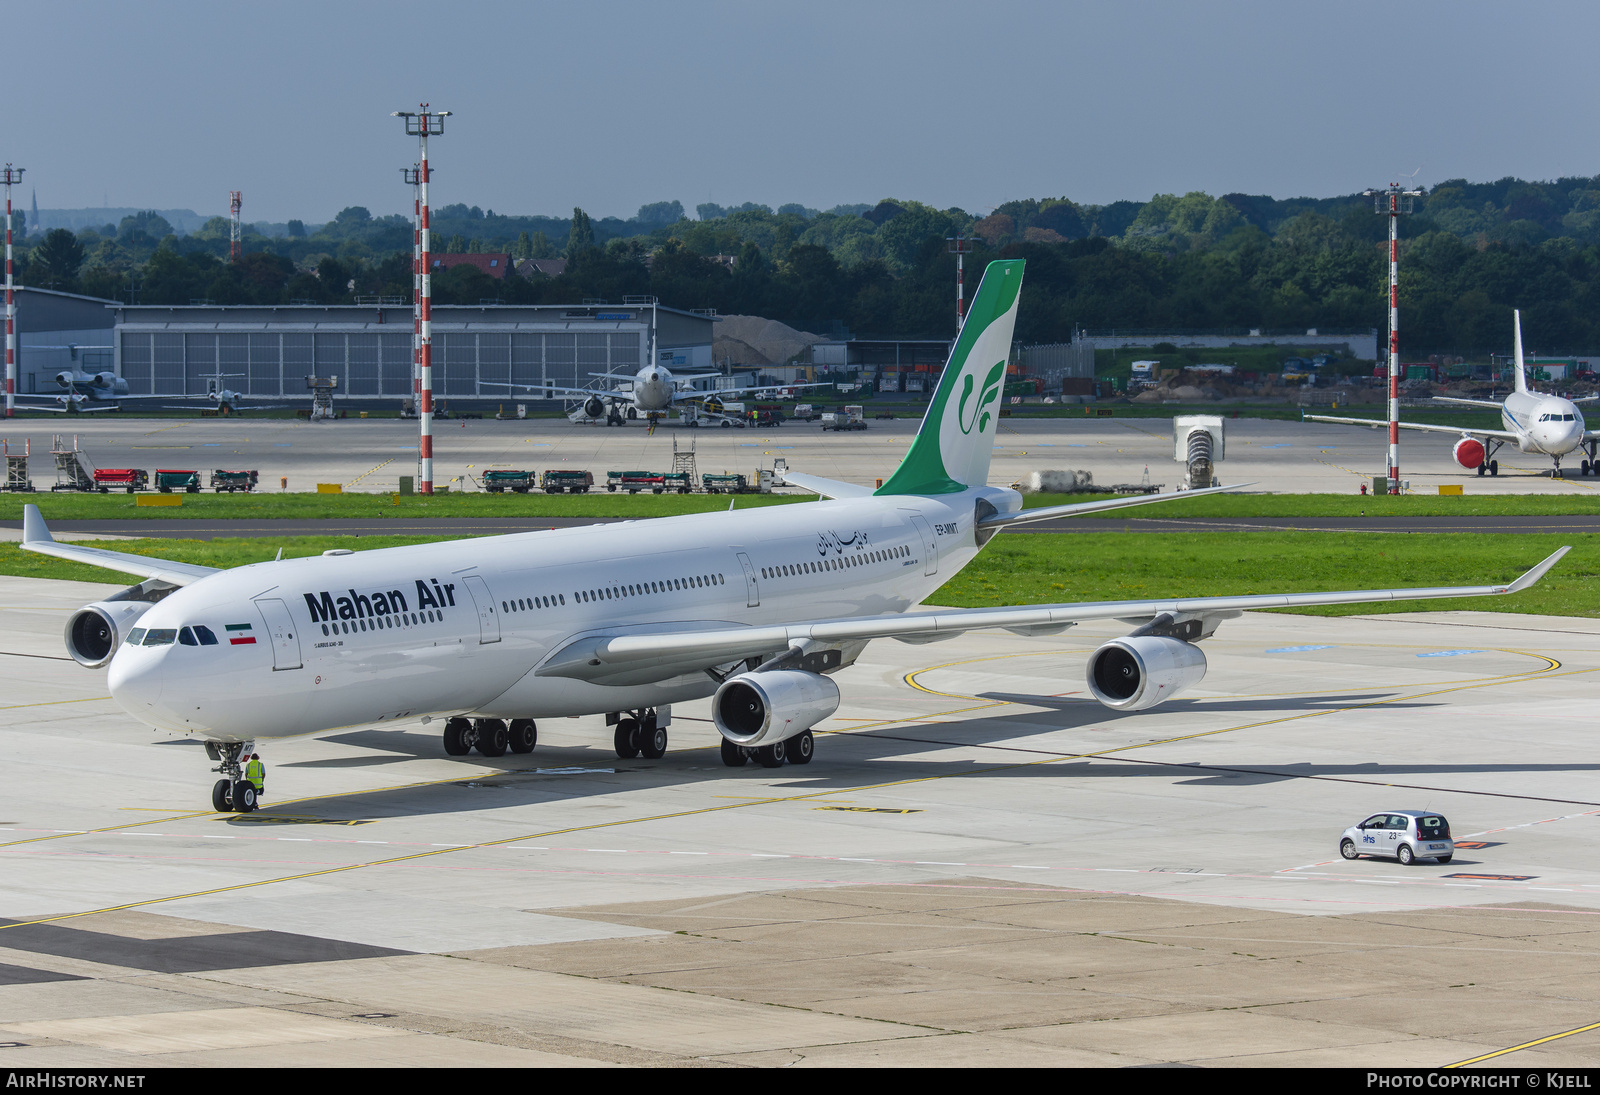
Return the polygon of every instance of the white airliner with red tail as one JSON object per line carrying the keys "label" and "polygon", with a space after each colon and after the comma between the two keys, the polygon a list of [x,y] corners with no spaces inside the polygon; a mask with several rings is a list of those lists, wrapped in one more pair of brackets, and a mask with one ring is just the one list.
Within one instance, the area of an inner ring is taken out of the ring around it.
{"label": "white airliner with red tail", "polygon": [[65,627],[68,652],[89,669],[107,668],[110,694],[132,716],[158,729],[202,738],[221,775],[211,800],[217,810],[250,810],[254,792],[240,777],[239,758],[259,739],[365,724],[444,718],[444,752],[495,756],[534,749],[539,718],[605,713],[617,754],[657,758],[665,753],[671,704],[709,697],[725,764],[811,762],[814,726],[834,713],[842,699],[832,674],[852,664],[874,638],[927,643],[985,627],[1048,636],[1085,620],[1125,620],[1133,631],[1098,648],[1086,662],[1087,688],[1099,702],[1120,713],[1146,709],[1201,681],[1207,664],[1198,642],[1247,609],[1515,593],[1539,580],[1567,548],[1512,581],[1472,586],[920,610],[916,607],[976,556],[994,534],[1021,523],[1203,493],[1109,500],[1023,511],[1018,492],[986,485],[1023,275],[1021,260],[990,263],[918,434],[895,473],[878,490],[789,472],[789,481],[828,497],[816,502],[537,532],[265,562],[223,571],[52,540],[36,507],[25,507],[23,549],[143,576],[141,584],[73,613]]}
{"label": "white airliner with red tail", "polygon": [[[1514,311],[1514,351],[1513,390],[1503,402],[1452,397],[1434,397],[1435,402],[1483,407],[1499,410],[1505,430],[1480,430],[1440,425],[1400,422],[1399,428],[1459,436],[1451,455],[1462,468],[1497,477],[1499,469],[1496,453],[1503,444],[1514,443],[1520,452],[1547,455],[1553,460],[1553,477],[1563,477],[1562,458],[1578,451],[1585,454],[1580,465],[1581,476],[1600,475],[1600,463],[1595,452],[1600,443],[1600,431],[1588,430],[1575,402],[1591,402],[1596,396],[1577,401],[1531,391],[1527,386],[1520,326],[1520,313]],[[1386,428],[1386,421],[1312,415],[1304,415],[1305,420]]]}

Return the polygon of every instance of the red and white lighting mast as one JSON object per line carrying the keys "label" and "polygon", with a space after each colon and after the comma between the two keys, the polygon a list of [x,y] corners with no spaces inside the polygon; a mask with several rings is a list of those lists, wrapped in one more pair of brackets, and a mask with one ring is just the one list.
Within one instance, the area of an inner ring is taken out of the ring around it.
{"label": "red and white lighting mast", "polygon": [[418,411],[420,426],[418,492],[425,495],[433,494],[432,412],[431,297],[429,206],[428,186],[429,182],[428,137],[442,134],[445,120],[452,112],[431,112],[425,102],[418,112],[394,112],[392,116],[404,118],[407,134],[419,137],[419,162],[417,166],[417,208],[418,228],[415,249],[418,265],[415,321],[420,385]]}
{"label": "red and white lighting mast", "polygon": [[1370,190],[1363,193],[1374,198],[1376,213],[1389,217],[1389,319],[1388,364],[1389,398],[1388,404],[1389,440],[1386,478],[1388,494],[1400,494],[1399,449],[1399,373],[1400,369],[1398,327],[1398,217],[1414,212],[1414,198],[1423,194],[1422,190],[1402,190],[1399,184],[1391,184],[1383,190]]}
{"label": "red and white lighting mast", "polygon": [[5,418],[14,417],[17,372],[14,289],[13,284],[12,204],[11,186],[20,184],[24,169],[15,168],[9,163],[4,166],[3,182],[5,189],[6,218],[5,223]]}
{"label": "red and white lighting mast", "polygon": [[242,192],[238,191],[230,191],[230,263],[236,263],[240,261],[242,254],[242,228],[241,224]]}
{"label": "red and white lighting mast", "polygon": [[412,372],[413,408],[420,408],[420,394],[421,388],[420,375],[420,302],[421,298],[420,283],[422,269],[420,221],[421,201],[419,188],[421,173],[418,164],[412,167],[401,169],[404,181],[412,187],[414,208],[413,215],[414,238],[413,243],[413,351]]}
{"label": "red and white lighting mast", "polygon": [[956,307],[958,336],[964,324],[965,313],[964,290],[964,255],[971,252],[975,238],[958,235],[953,237],[947,237],[947,251],[956,255],[957,266],[956,277]]}

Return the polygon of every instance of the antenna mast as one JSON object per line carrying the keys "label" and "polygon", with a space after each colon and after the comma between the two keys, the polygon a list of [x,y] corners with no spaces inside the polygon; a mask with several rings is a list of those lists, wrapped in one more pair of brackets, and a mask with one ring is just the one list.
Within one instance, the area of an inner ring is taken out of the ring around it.
{"label": "antenna mast", "polygon": [[1386,479],[1388,494],[1400,494],[1399,463],[1399,370],[1398,312],[1398,217],[1414,212],[1414,197],[1422,195],[1423,190],[1402,190],[1400,184],[1392,183],[1382,190],[1367,190],[1364,195],[1374,197],[1375,213],[1389,217],[1389,332],[1388,355],[1389,405],[1389,442]]}

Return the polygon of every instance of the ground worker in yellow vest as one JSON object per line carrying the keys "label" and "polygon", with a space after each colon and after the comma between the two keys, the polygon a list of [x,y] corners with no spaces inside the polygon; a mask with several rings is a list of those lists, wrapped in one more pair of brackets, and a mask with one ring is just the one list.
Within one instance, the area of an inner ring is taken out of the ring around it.
{"label": "ground worker in yellow vest", "polygon": [[245,770],[245,777],[254,787],[258,802],[264,793],[265,766],[257,753],[252,753]]}

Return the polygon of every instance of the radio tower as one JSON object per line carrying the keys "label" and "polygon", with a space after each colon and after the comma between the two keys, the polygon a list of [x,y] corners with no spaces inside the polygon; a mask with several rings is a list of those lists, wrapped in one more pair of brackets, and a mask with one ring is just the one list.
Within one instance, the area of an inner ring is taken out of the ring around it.
{"label": "radio tower", "polygon": [[240,260],[242,253],[242,234],[241,223],[242,191],[230,191],[230,213],[231,217],[230,232],[230,262],[236,263]]}
{"label": "radio tower", "polygon": [[415,319],[420,387],[418,410],[420,427],[418,492],[424,495],[433,494],[431,315],[431,275],[429,267],[430,242],[428,185],[430,176],[428,157],[428,136],[443,134],[444,120],[451,112],[430,112],[428,103],[422,103],[419,112],[393,112],[392,116],[404,118],[407,134],[419,137],[419,162],[417,166],[417,212],[418,226],[415,250],[418,265]]}
{"label": "radio tower", "polygon": [[1374,197],[1376,213],[1389,217],[1389,335],[1388,358],[1389,402],[1389,442],[1386,479],[1388,494],[1400,494],[1399,451],[1399,375],[1398,308],[1398,217],[1414,212],[1414,198],[1423,194],[1422,190],[1402,190],[1399,184],[1392,183],[1383,190],[1367,190],[1363,195]]}
{"label": "radio tower", "polygon": [[20,184],[24,169],[18,169],[7,163],[4,168],[3,181],[5,189],[6,218],[5,223],[5,418],[14,417],[17,372],[15,318],[15,304],[13,282],[12,207],[11,186]]}

